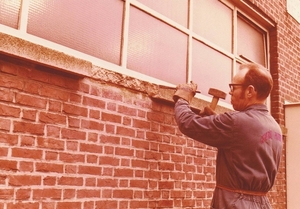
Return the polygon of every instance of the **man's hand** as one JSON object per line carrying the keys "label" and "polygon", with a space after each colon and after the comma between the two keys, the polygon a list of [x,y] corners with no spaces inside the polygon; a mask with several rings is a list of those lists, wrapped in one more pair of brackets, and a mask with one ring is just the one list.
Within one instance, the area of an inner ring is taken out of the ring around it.
{"label": "man's hand", "polygon": [[189,103],[191,103],[193,97],[195,96],[197,88],[197,84],[196,84],[191,81],[190,83],[184,84],[179,84],[176,88],[176,90],[173,96],[173,99],[176,103],[178,99],[181,98],[185,100]]}

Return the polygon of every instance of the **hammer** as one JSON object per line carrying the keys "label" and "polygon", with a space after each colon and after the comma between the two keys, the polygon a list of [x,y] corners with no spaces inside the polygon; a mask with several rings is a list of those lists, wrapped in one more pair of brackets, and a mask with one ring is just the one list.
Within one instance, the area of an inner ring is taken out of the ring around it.
{"label": "hammer", "polygon": [[210,88],[208,92],[208,94],[212,95],[213,96],[212,100],[210,104],[210,108],[213,110],[215,110],[216,107],[219,100],[219,98],[224,99],[226,98],[226,93],[217,89],[211,88]]}

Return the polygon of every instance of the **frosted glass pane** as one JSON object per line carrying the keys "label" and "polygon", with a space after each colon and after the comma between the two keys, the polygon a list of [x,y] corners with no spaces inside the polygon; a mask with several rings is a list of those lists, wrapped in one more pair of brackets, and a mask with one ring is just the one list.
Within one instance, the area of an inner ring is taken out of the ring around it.
{"label": "frosted glass pane", "polygon": [[187,36],[174,28],[143,12],[133,7],[132,7],[130,11],[129,39],[128,48],[128,68],[150,76],[176,84],[181,83],[186,81],[187,51]]}
{"label": "frosted glass pane", "polygon": [[223,48],[229,52],[232,52],[232,16],[233,11],[229,8],[220,2],[216,0],[194,0],[193,3],[194,7],[193,12],[193,31],[202,36],[206,39],[214,43]]}
{"label": "frosted glass pane", "polygon": [[188,0],[137,0],[140,2],[144,4],[154,10],[177,22],[182,25],[186,27],[187,27],[188,21]]}
{"label": "frosted glass pane", "polygon": [[21,0],[0,0],[0,24],[4,25],[17,29],[18,27],[18,21],[19,13],[21,2]]}
{"label": "frosted glass pane", "polygon": [[258,63],[264,66],[266,66],[265,57],[266,52],[265,47],[265,33],[261,30],[247,21],[246,21],[238,16],[237,27],[237,38],[238,36],[237,42],[238,40],[237,47],[238,55],[246,58],[250,60]]}
{"label": "frosted glass pane", "polygon": [[223,91],[227,93],[226,101],[230,104],[230,96],[228,95],[229,89],[228,85],[231,81],[232,67],[232,60],[218,52],[200,42],[193,40],[193,46],[192,69],[192,80],[198,84],[198,89],[205,95],[209,95],[208,92],[209,88],[215,88]]}
{"label": "frosted glass pane", "polygon": [[42,1],[30,1],[29,17],[28,24],[28,33],[32,34],[37,36],[74,49],[116,64],[120,64],[120,58],[121,36],[122,29],[123,7],[124,2],[119,0],[109,0],[93,1],[89,0],[85,1],[79,0],[44,0]]}

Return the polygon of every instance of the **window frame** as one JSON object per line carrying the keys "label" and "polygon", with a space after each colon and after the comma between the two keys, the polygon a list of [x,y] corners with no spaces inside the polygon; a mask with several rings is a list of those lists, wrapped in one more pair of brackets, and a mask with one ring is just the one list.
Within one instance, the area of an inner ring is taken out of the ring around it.
{"label": "window frame", "polygon": [[[260,28],[266,32],[266,50],[265,54],[266,58],[266,68],[268,69],[270,65],[270,39],[268,30],[275,24],[262,14],[249,5],[248,5],[242,0],[217,0],[233,10],[233,39],[232,52],[228,52],[219,46],[204,38],[192,31],[193,20],[192,16],[193,8],[193,0],[188,0],[189,15],[187,28],[169,18],[150,8],[136,0],[119,0],[124,2],[124,14],[121,46],[120,65],[114,64],[103,60],[52,42],[43,39],[29,34],[26,31],[28,21],[29,1],[31,0],[22,0],[21,3],[19,25],[17,30],[0,24],[0,31],[19,38],[25,40],[47,47],[51,49],[66,53],[72,56],[89,61],[94,65],[122,74],[157,84],[175,86],[175,85],[162,80],[151,77],[127,68],[128,46],[128,38],[130,7],[132,6],[136,7],[144,12],[173,27],[183,33],[187,34],[188,38],[187,55],[187,66],[186,73],[187,82],[191,79],[192,71],[192,48],[191,44],[194,39],[212,48],[218,52],[232,60],[231,79],[237,71],[237,63],[241,63],[248,62],[247,58],[238,56],[237,53],[237,43],[236,45],[237,37],[237,17],[239,13],[248,19]],[[210,97],[203,95],[197,95],[197,97],[206,101],[211,101]],[[231,109],[230,104],[220,101],[221,105]]]}

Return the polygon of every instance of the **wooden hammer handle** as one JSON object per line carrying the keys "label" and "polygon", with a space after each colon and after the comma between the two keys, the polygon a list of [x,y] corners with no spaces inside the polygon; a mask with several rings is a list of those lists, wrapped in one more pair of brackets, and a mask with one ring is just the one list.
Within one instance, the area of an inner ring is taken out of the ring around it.
{"label": "wooden hammer handle", "polygon": [[215,110],[216,107],[219,99],[218,97],[213,97],[211,103],[210,104],[210,108],[213,110]]}

